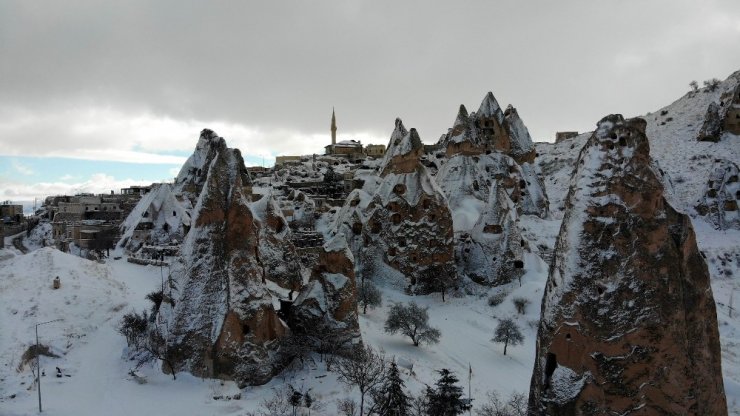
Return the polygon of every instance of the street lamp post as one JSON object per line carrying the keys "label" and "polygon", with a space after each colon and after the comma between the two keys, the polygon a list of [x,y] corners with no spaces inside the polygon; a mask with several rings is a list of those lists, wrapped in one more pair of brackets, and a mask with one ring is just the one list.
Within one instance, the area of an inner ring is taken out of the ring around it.
{"label": "street lamp post", "polygon": [[41,396],[41,383],[40,378],[41,374],[40,359],[40,352],[38,332],[38,328],[39,326],[59,321],[63,319],[57,319],[55,320],[39,323],[35,325],[36,345],[36,352],[37,374],[37,385],[38,397],[39,413],[43,412],[42,411]]}

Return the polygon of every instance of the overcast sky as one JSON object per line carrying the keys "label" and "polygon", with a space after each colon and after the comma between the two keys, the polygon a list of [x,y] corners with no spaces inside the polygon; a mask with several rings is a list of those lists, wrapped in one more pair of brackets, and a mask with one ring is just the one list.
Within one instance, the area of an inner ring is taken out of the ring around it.
{"label": "overcast sky", "polygon": [[132,183],[170,179],[194,147],[201,128],[210,127],[243,152],[248,164],[271,164],[275,155],[320,153],[328,142],[331,107],[336,107],[340,139],[357,138],[364,142],[386,143],[398,116],[409,127],[416,127],[425,143],[435,142],[453,123],[459,103],[475,111],[486,92],[491,90],[503,106],[514,104],[535,140],[552,141],[557,130],[588,131],[605,114],[639,115],[665,106],[687,92],[689,81],[726,77],[740,66],[740,0],[584,1],[321,1],[82,1],[48,2],[3,0],[0,4],[0,199],[28,199],[50,193],[113,189]]}

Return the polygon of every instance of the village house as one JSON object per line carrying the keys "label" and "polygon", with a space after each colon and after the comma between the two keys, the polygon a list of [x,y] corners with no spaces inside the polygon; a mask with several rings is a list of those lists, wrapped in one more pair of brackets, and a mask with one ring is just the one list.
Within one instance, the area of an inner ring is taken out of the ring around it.
{"label": "village house", "polygon": [[565,131],[563,132],[556,132],[555,143],[559,143],[565,140],[567,140],[576,137],[579,133],[576,131]]}
{"label": "village house", "polygon": [[0,206],[0,216],[2,219],[3,223],[10,224],[14,224],[19,223],[23,221],[23,206],[19,204],[14,204],[9,201],[4,201]]}

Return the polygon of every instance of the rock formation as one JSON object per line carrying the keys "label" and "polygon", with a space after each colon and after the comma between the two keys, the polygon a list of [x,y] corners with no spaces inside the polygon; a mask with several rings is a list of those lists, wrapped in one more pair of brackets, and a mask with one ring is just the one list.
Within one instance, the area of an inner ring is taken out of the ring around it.
{"label": "rock formation", "polygon": [[[168,244],[175,241],[182,242],[190,229],[193,208],[206,181],[209,167],[215,158],[227,150],[226,141],[207,128],[201,131],[195,150],[183,166],[173,184],[156,184],[154,188],[142,198],[121,226],[122,243],[129,251],[136,251],[143,243],[158,244]],[[240,171],[241,186],[249,199],[251,195],[251,178],[243,166]]]}
{"label": "rock formation", "polygon": [[[274,199],[269,194],[255,203],[250,202],[248,180],[242,158],[238,150],[226,148],[224,140],[213,135],[210,141],[219,143],[214,152],[203,152],[211,160],[206,164],[202,157],[191,157],[188,170],[183,167],[178,184],[191,184],[200,188],[194,210],[192,227],[182,247],[180,264],[174,267],[175,283],[173,290],[174,308],[163,302],[159,314],[169,342],[168,354],[177,371],[188,371],[197,376],[234,379],[241,385],[265,384],[291,360],[293,354],[282,347],[294,331],[302,332],[306,328],[293,328],[280,317],[278,305],[285,303],[293,315],[300,316],[314,309],[308,301],[289,307],[294,291],[299,299],[311,298],[322,304],[324,314],[317,318],[328,328],[344,335],[344,339],[350,340],[358,336],[356,314],[347,311],[347,302],[354,302],[354,285],[340,285],[341,276],[353,267],[351,257],[332,256],[335,250],[329,248],[323,256],[325,262],[342,264],[341,270],[316,265],[317,270],[329,270],[330,276],[317,272],[312,274],[311,281],[304,285],[303,274],[290,239],[290,230]],[[317,292],[312,282],[321,279],[336,283],[332,290]]]}
{"label": "rock formation", "polygon": [[446,159],[440,161],[441,165],[434,178],[443,190],[450,203],[456,230],[468,231],[477,220],[489,198],[492,183],[500,180],[508,191],[509,197],[516,202],[518,213],[535,215],[545,218],[548,214],[548,203],[542,182],[536,173],[534,165],[535,149],[528,131],[514,108],[510,105],[504,113],[493,95],[489,92],[484,99],[478,111],[468,115],[465,107],[461,105],[454,124],[447,134],[440,139],[438,145],[446,150]]}
{"label": "rock formation", "polygon": [[188,199],[177,195],[170,184],[155,184],[150,192],[143,196],[126,219],[121,225],[122,236],[121,244],[131,251],[136,251],[142,244],[147,243],[161,245],[183,241],[191,226],[191,217],[192,205]]}
{"label": "rock formation", "polygon": [[477,112],[469,114],[463,104],[460,107],[455,122],[447,134],[440,139],[440,144],[445,150],[448,157],[458,154],[471,155],[479,155],[486,152],[497,151],[507,154],[513,158],[519,163],[534,162],[535,149],[528,131],[519,116],[515,108],[510,105],[504,113],[493,95],[490,91],[484,98]]}
{"label": "rock formation", "polygon": [[447,199],[451,210],[456,231],[469,231],[477,221],[497,184],[504,188],[509,198],[514,202],[518,214],[527,214],[547,217],[549,204],[544,191],[544,187],[532,164],[519,165],[510,157],[498,152],[491,153],[473,156],[458,154],[443,162],[435,178]]}
{"label": "rock formation", "polygon": [[523,248],[524,242],[516,222],[517,218],[516,207],[509,197],[504,187],[494,184],[487,206],[473,228],[470,233],[461,233],[455,246],[458,269],[477,283],[491,285],[498,285],[508,283],[523,274]]}
{"label": "rock formation", "polygon": [[372,195],[362,190],[352,191],[338,217],[335,232],[347,235],[358,262],[364,271],[375,270],[378,261],[390,266],[406,276],[414,291],[420,293],[435,291],[430,276],[441,273],[445,275],[446,284],[452,284],[456,278],[453,260],[453,238],[452,221],[445,197],[420,161],[423,150],[423,145],[415,129],[407,130],[398,118],[386,154],[380,168],[381,176],[379,185]]}
{"label": "rock formation", "polygon": [[711,102],[707,108],[703,123],[696,140],[715,142],[719,141],[722,133],[722,120],[720,114],[720,107],[716,102]]}
{"label": "rock formation", "polygon": [[718,159],[711,170],[704,193],[695,208],[700,215],[704,216],[718,229],[740,229],[740,213],[738,209],[740,194],[739,170],[737,165],[726,159]]}
{"label": "rock formation", "polygon": [[353,256],[343,235],[338,235],[324,245],[319,256],[319,260],[313,269],[308,283],[295,300],[289,322],[296,333],[319,339],[318,348],[322,348],[321,341],[329,341],[333,350],[343,345],[351,345],[360,339],[360,334],[357,317],[357,304]]}
{"label": "rock formation", "polygon": [[720,97],[718,102],[711,102],[707,108],[702,126],[697,136],[697,140],[715,142],[719,141],[725,132],[736,135],[740,135],[740,73],[735,73],[729,78],[735,78],[739,82],[734,88],[724,92]]}
{"label": "rock formation", "polygon": [[581,152],[572,178],[564,217],[545,289],[530,396],[530,413],[546,415],[658,414],[727,415],[723,386],[718,328],[707,266],[697,248],[695,235],[689,218],[673,209],[665,200],[660,180],[651,167],[648,141],[645,135],[645,121],[641,119],[624,120],[620,114],[604,117]]}

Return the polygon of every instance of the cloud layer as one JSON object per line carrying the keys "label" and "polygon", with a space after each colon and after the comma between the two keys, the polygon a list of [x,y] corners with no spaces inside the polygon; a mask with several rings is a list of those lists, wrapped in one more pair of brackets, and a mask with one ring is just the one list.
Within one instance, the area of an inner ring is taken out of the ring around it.
{"label": "cloud layer", "polygon": [[418,129],[424,141],[433,143],[453,122],[459,103],[474,109],[490,89],[503,105],[514,103],[536,140],[552,140],[556,130],[587,130],[605,114],[617,112],[634,115],[657,109],[687,91],[689,81],[725,76],[740,67],[740,3],[735,0],[606,1],[458,2],[396,1],[224,2],[134,0],[114,3],[89,1],[53,2],[2,1],[0,9],[0,154],[15,156],[48,156],[147,163],[178,163],[193,149],[199,130],[211,127],[252,160],[272,160],[273,155],[321,152],[328,140],[330,111],[336,106],[340,138],[358,138],[366,142],[385,143],[397,116]]}

